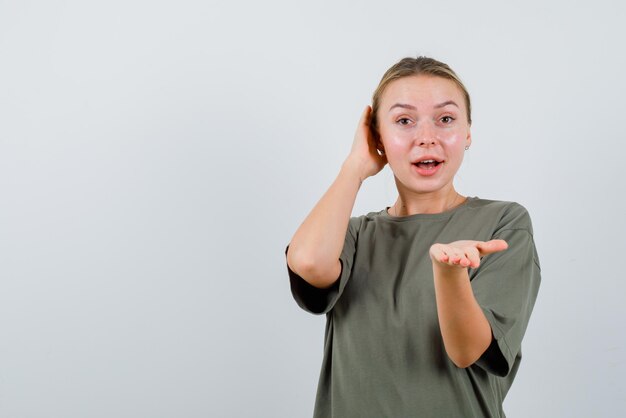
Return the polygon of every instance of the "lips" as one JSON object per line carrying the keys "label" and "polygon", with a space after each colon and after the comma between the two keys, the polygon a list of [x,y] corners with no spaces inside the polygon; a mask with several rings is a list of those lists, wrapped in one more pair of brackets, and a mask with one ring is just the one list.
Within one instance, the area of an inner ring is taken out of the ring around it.
{"label": "lips", "polygon": [[440,167],[444,160],[433,156],[425,156],[420,158],[412,163],[416,170],[419,175],[426,176],[430,176],[436,173]]}
{"label": "lips", "polygon": [[432,159],[427,159],[429,160],[425,160],[414,163],[417,167],[425,169],[432,169],[442,163],[439,161]]}

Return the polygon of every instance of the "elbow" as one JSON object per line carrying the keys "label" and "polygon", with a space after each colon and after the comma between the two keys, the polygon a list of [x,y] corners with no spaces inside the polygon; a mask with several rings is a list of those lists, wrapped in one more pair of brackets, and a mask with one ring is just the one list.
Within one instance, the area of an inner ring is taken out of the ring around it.
{"label": "elbow", "polygon": [[488,325],[481,329],[485,332],[480,332],[480,329],[472,331],[469,335],[465,332],[465,338],[455,338],[446,340],[444,335],[444,345],[447,356],[457,367],[464,369],[469,367],[478,361],[490,346],[492,339],[491,329]]}
{"label": "elbow", "polygon": [[[335,269],[330,268],[319,262],[314,257],[303,257],[295,253],[293,255],[290,248],[287,254],[287,263],[289,268],[308,283],[313,286],[322,289],[331,287],[337,279],[340,273],[335,274]],[[337,261],[338,265],[340,263],[338,259]]]}
{"label": "elbow", "polygon": [[450,358],[453,363],[459,368],[465,369],[474,364],[476,360],[470,360],[466,358]]}
{"label": "elbow", "polygon": [[448,358],[452,361],[453,364],[459,368],[465,369],[469,367],[475,363],[481,357],[475,353],[469,352],[459,352],[451,353],[447,351]]}

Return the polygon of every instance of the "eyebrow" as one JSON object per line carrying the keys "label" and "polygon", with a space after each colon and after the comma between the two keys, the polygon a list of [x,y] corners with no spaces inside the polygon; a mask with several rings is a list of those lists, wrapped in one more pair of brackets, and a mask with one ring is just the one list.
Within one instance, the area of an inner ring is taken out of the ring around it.
{"label": "eyebrow", "polygon": [[[389,111],[397,107],[407,109],[414,110],[418,109],[414,106],[409,104],[397,103],[389,107]],[[448,105],[453,105],[457,107],[458,108],[459,106],[454,101],[450,100],[443,102],[434,106],[434,108],[440,108],[444,107]]]}
{"label": "eyebrow", "polygon": [[459,107],[454,101],[450,100],[444,102],[434,106],[434,108],[439,108],[444,107],[448,105],[453,105],[457,107],[457,108]]}
{"label": "eyebrow", "polygon": [[389,108],[389,112],[390,111],[395,108],[402,108],[407,109],[416,110],[416,107],[408,104],[396,103]]}

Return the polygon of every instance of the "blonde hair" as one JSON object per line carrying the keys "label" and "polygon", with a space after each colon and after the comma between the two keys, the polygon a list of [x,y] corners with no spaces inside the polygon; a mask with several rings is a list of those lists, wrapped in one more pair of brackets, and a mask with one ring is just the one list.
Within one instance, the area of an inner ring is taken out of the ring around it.
{"label": "blonde hair", "polygon": [[471,126],[471,103],[469,94],[465,86],[455,72],[446,64],[429,57],[420,56],[416,58],[407,57],[402,59],[391,67],[386,71],[373,94],[372,101],[372,108],[370,125],[377,140],[379,139],[378,128],[378,119],[377,114],[382,96],[387,86],[393,81],[402,78],[411,76],[426,75],[444,78],[453,81],[460,89],[464,96],[467,113],[467,121]]}

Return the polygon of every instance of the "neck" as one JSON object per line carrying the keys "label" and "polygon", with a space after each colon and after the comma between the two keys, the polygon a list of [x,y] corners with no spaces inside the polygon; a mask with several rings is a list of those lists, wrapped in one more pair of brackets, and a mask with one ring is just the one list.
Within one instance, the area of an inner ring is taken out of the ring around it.
{"label": "neck", "polygon": [[464,202],[466,198],[462,196],[450,184],[450,186],[434,192],[424,193],[420,193],[404,190],[399,190],[399,196],[394,205],[389,212],[394,216],[407,216],[417,214],[432,214],[444,212],[453,208]]}

